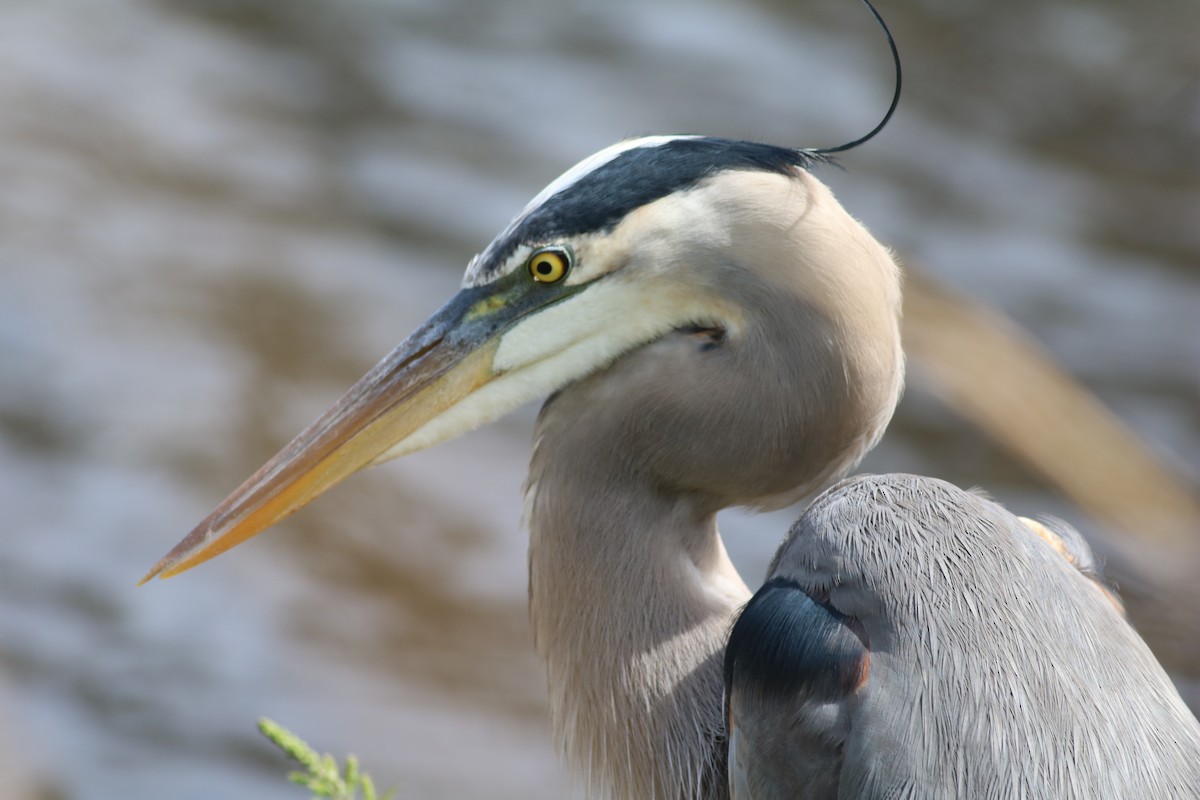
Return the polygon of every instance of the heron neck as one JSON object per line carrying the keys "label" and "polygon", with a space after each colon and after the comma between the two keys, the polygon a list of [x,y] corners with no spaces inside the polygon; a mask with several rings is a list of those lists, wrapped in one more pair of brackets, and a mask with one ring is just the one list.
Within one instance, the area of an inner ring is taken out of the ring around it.
{"label": "heron neck", "polygon": [[714,514],[694,499],[665,493],[640,481],[620,456],[590,447],[584,450],[562,440],[556,447],[545,434],[533,455],[527,501],[530,534],[530,605],[536,645],[547,666],[553,728],[571,769],[596,796],[655,798],[717,798],[726,796],[721,660],[732,614],[750,595],[729,559],[716,528]]}

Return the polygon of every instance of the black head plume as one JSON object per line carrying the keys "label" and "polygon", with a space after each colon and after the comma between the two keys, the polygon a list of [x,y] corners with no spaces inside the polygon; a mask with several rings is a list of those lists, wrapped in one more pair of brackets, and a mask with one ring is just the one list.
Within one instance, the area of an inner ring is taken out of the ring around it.
{"label": "black head plume", "polygon": [[822,148],[804,148],[803,152],[820,156],[826,156],[850,150],[863,144],[875,137],[889,122],[897,108],[901,93],[902,79],[901,61],[895,41],[885,21],[869,0],[862,0],[882,29],[891,52],[895,69],[895,77],[894,92],[890,105],[881,120],[866,134],[849,142],[835,146]]}

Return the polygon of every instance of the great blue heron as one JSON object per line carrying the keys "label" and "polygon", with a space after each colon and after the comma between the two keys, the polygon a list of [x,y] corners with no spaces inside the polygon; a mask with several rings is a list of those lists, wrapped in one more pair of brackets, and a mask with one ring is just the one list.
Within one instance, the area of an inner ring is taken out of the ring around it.
{"label": "great blue heron", "polygon": [[544,395],[527,486],[531,615],[537,649],[546,662],[554,731],[570,766],[596,794],[621,798],[828,797],[1200,796],[1200,727],[1144,645],[1103,592],[1087,580],[1086,546],[1062,532],[1021,523],[992,504],[933,481],[909,478],[859,479],[824,496],[797,526],[732,636],[725,715],[722,664],[731,623],[751,594],[726,555],[714,521],[718,510],[734,505],[779,506],[850,470],[881,435],[901,392],[900,274],[891,256],[809,171],[819,158],[806,151],[708,137],[656,136],[623,141],[581,162],[543,190],[469,266],[461,291],[208,517],[146,576],[178,574],[264,529],[363,467],[432,446]]}

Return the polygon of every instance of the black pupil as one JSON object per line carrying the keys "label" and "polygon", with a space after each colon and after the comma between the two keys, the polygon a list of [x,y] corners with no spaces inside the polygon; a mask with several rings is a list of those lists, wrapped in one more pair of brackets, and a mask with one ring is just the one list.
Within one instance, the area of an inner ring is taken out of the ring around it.
{"label": "black pupil", "polygon": [[541,275],[546,276],[552,274],[554,267],[548,259],[539,262],[536,267],[537,272]]}

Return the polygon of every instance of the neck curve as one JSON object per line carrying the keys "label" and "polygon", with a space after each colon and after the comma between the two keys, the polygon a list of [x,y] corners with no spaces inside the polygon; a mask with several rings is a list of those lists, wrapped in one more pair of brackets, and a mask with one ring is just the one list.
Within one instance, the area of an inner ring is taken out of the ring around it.
{"label": "neck curve", "polygon": [[555,407],[567,398],[560,396],[543,410],[527,488],[527,514],[530,531],[530,609],[537,649],[547,665],[554,735],[574,776],[585,784],[589,796],[625,798],[727,798],[721,662],[732,614],[751,596],[728,557],[719,536],[711,503],[662,491],[647,484],[612,448],[572,446],[575,436],[559,427],[572,413]]}

